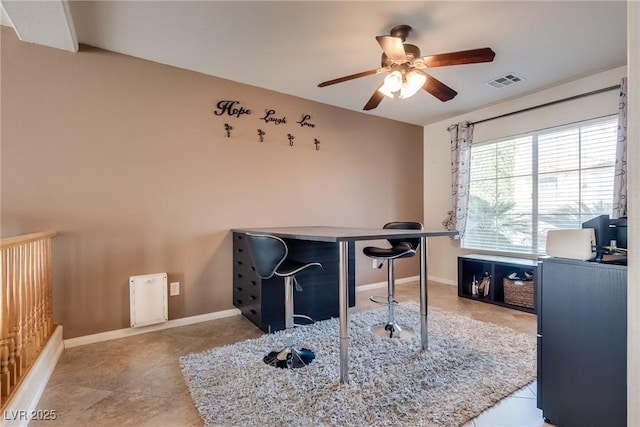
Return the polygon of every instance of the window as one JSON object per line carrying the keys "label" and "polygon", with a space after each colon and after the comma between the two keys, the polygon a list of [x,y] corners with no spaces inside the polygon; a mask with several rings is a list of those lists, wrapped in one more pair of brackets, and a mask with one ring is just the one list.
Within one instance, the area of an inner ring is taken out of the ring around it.
{"label": "window", "polygon": [[604,118],[473,145],[471,149],[470,186],[466,230],[462,242],[463,248],[537,254],[544,254],[547,230],[559,228],[580,228],[583,222],[597,215],[610,214],[613,194],[616,146],[617,116],[609,116]]}

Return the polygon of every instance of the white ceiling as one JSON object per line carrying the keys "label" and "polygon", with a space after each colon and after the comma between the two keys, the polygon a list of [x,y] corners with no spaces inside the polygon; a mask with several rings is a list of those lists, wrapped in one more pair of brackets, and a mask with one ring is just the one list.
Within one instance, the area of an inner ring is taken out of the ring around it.
{"label": "white ceiling", "polygon": [[[76,1],[50,0],[42,2],[3,0],[2,25],[13,25],[22,40],[74,51],[74,37],[79,43],[179,67],[360,112],[382,79],[383,75],[374,75],[322,88],[316,87],[319,82],[379,67],[381,50],[374,36],[387,34],[397,24],[410,24],[414,30],[406,41],[420,47],[423,55],[487,47],[497,52],[493,63],[431,68],[428,72],[458,92],[457,98],[443,103],[423,90],[406,100],[384,99],[378,108],[366,113],[414,124],[425,125],[570,80],[626,64],[626,1],[353,1]],[[515,73],[524,78],[523,82],[499,90],[483,84],[506,73]]]}

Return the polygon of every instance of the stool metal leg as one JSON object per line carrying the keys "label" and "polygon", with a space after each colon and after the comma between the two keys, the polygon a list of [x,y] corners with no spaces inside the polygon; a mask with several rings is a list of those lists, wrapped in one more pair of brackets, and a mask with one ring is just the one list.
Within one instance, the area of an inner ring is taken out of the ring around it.
{"label": "stool metal leg", "polygon": [[285,310],[285,327],[288,333],[294,326],[294,296],[293,281],[291,276],[289,276],[284,278],[285,296],[284,306]]}
{"label": "stool metal leg", "polygon": [[315,353],[307,348],[293,346],[292,331],[294,327],[294,287],[293,276],[284,277],[285,297],[285,322],[287,346],[279,351],[273,351],[267,354],[263,359],[264,363],[275,367],[292,369],[295,368],[300,368],[305,366],[312,362],[315,357]]}
{"label": "stool metal leg", "polygon": [[394,275],[394,260],[388,260],[388,277],[387,281],[388,289],[388,324],[392,324],[395,323],[395,310],[394,312],[396,302],[394,292],[395,288]]}
{"label": "stool metal leg", "polygon": [[397,302],[395,298],[394,263],[394,259],[388,259],[388,293],[387,297],[388,305],[388,320],[386,324],[375,325],[371,327],[371,332],[378,336],[390,338],[406,338],[412,336],[414,332],[411,328],[399,325],[395,320],[395,306]]}

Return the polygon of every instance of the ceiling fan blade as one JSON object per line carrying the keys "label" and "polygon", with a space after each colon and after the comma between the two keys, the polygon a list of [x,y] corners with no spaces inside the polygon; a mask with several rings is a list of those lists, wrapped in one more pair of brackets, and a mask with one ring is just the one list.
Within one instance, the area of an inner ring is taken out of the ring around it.
{"label": "ceiling fan blade", "polygon": [[495,52],[490,48],[485,48],[462,51],[447,53],[423,57],[424,64],[429,67],[435,67],[455,65],[477,63],[488,62],[492,62],[495,56]]}
{"label": "ceiling fan blade", "polygon": [[323,87],[343,82],[375,74],[380,73],[380,69],[374,69],[350,75],[323,82],[316,85],[319,87]]}
{"label": "ceiling fan blade", "polygon": [[428,77],[426,81],[422,88],[440,100],[445,102],[454,98],[457,94],[457,92],[448,86],[433,77],[430,74],[422,72]]}
{"label": "ceiling fan blade", "polygon": [[379,89],[383,86],[384,82],[378,86],[373,94],[364,107],[363,110],[371,110],[376,108],[380,103],[384,97],[385,95],[378,90]]}
{"label": "ceiling fan blade", "polygon": [[388,36],[377,36],[376,39],[380,45],[386,55],[388,59],[406,61],[407,59],[406,53],[404,48],[402,39],[398,37]]}

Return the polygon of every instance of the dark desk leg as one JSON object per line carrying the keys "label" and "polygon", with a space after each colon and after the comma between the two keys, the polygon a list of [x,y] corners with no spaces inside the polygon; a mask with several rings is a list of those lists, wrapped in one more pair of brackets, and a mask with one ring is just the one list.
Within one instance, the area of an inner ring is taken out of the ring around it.
{"label": "dark desk leg", "polygon": [[339,245],[339,319],[340,325],[339,329],[340,339],[340,383],[349,384],[348,369],[348,345],[349,341],[348,336],[348,274],[348,241],[341,241]]}
{"label": "dark desk leg", "polygon": [[428,256],[427,237],[424,236],[420,238],[420,300],[421,332],[421,346],[422,350],[428,350],[428,333],[427,316],[428,312],[427,299],[427,260]]}

